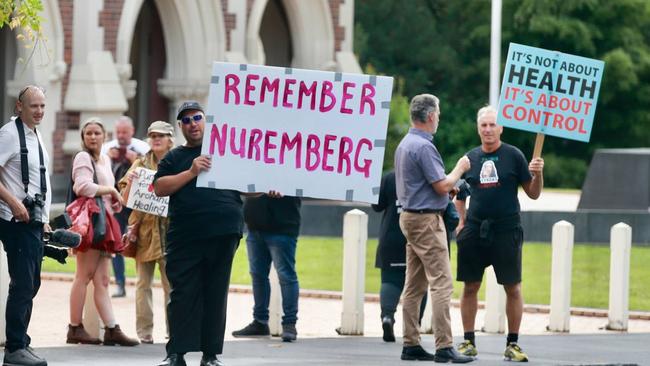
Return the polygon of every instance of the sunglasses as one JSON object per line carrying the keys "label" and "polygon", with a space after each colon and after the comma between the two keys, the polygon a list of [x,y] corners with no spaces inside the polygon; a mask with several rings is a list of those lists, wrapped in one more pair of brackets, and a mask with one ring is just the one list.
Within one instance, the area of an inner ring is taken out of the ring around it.
{"label": "sunglasses", "polygon": [[186,125],[191,123],[193,121],[197,123],[201,121],[203,119],[203,115],[201,114],[197,114],[191,117],[185,117],[181,118],[181,122]]}

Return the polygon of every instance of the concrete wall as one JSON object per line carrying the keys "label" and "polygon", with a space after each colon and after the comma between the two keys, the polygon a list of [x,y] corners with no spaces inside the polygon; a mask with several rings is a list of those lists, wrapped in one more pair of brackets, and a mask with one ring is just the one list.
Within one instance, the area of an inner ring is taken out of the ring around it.
{"label": "concrete wall", "polygon": [[[575,225],[575,243],[609,243],[611,226],[619,222],[624,222],[632,227],[632,237],[633,245],[650,246],[650,213],[630,213],[603,211],[558,212],[549,212],[531,211],[522,213],[522,223],[527,241],[534,241],[551,242],[552,224],[558,221],[565,220]],[[343,216],[347,211],[357,208],[369,214],[368,233],[369,238],[374,238],[378,236],[381,214],[374,212],[369,205],[358,205],[335,202],[304,201],[302,208],[302,220],[301,235],[336,236],[341,237]]]}
{"label": "concrete wall", "polygon": [[[565,220],[575,225],[575,243],[591,243],[607,245],[610,240],[610,228],[621,221],[632,227],[632,243],[636,246],[650,246],[650,213],[630,213],[606,211],[553,212],[531,211],[521,213],[526,241],[551,242],[552,225],[558,221]],[[368,226],[368,238],[378,238],[381,214],[373,211],[370,205],[360,205],[343,202],[329,201],[318,201],[304,200],[301,208],[302,220],[300,235],[336,237],[342,237],[343,229],[343,217],[346,212],[355,208],[363,211],[369,215]],[[50,217],[54,217],[62,212],[63,204],[55,204]]]}

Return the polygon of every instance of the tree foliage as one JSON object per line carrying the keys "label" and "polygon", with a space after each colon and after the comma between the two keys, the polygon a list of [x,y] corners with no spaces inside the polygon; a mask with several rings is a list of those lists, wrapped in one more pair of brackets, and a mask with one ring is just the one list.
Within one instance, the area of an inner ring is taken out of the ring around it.
{"label": "tree foliage", "polygon": [[[554,164],[564,172],[548,180],[553,186],[580,187],[594,149],[606,147],[629,147],[650,146],[650,2],[643,0],[546,0],[504,0],[502,18],[502,71],[509,42],[514,42],[602,60],[606,63],[590,144],[547,136],[544,151],[549,164]],[[370,67],[380,73],[397,77],[403,81],[393,97],[408,100],[418,93],[429,92],[441,98],[441,125],[435,141],[448,165],[472,147],[479,144],[475,126],[475,112],[488,101],[490,38],[490,1],[413,0],[408,2],[397,2],[390,0],[356,0],[355,50],[364,68]],[[529,157],[532,153],[535,135],[507,128],[502,139],[517,146]],[[408,103],[397,102],[392,105],[391,118],[408,114]],[[394,129],[398,122],[390,120],[388,148],[398,131]],[[385,166],[392,166],[392,154],[387,150]],[[548,166],[547,172],[559,171]],[[393,108],[401,108],[407,111],[394,111]]]}
{"label": "tree foliage", "polygon": [[0,0],[0,29],[7,25],[12,30],[16,32],[16,39],[25,43],[25,47],[35,50],[39,41],[43,40],[43,35],[41,29],[42,18],[38,15],[43,9],[42,0]]}

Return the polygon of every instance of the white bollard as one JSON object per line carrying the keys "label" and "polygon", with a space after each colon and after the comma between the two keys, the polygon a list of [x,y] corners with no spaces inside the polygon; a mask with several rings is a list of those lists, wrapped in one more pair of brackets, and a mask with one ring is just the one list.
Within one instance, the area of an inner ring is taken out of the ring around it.
{"label": "white bollard", "polygon": [[0,343],[4,343],[6,340],[6,335],[5,331],[6,327],[6,320],[5,316],[6,312],[6,306],[8,294],[10,279],[8,271],[8,267],[6,254],[2,246],[2,242],[0,242]]}
{"label": "white bollard", "polygon": [[271,335],[278,336],[282,334],[282,324],[281,322],[283,313],[282,306],[282,302],[281,289],[278,276],[274,266],[272,265],[270,270],[269,277],[270,285],[271,289],[269,307],[269,326]]}
{"label": "white bollard", "polygon": [[610,265],[609,302],[608,324],[606,329],[626,331],[628,328],[629,304],[629,287],[631,246],[632,230],[630,226],[624,223],[618,223],[611,228],[610,238],[610,246],[611,250]]}
{"label": "white bollard", "polygon": [[552,230],[552,265],[551,284],[550,313],[548,330],[558,332],[570,332],[570,314],[571,292],[572,270],[572,254],[574,243],[574,226],[568,222],[563,220],[554,224]]}
{"label": "white bollard", "polygon": [[342,307],[341,326],[339,330],[339,334],[344,335],[363,335],[364,327],[364,303],[365,281],[365,269],[367,236],[368,216],[362,210],[354,209],[346,213],[344,217],[343,238],[344,244],[343,260]]}
{"label": "white bollard", "polygon": [[92,281],[88,285],[86,291],[86,296],[84,305],[83,320],[83,324],[85,329],[90,336],[99,338],[103,340],[103,333],[102,324],[99,317],[94,301],[94,285]]}
{"label": "white bollard", "polygon": [[427,288],[426,297],[427,297],[427,301],[422,319],[420,329],[420,334],[433,334],[433,313],[432,302],[430,294],[430,290],[431,289]]}
{"label": "white bollard", "polygon": [[496,276],[492,266],[490,266],[485,270],[486,276],[485,309],[485,316],[484,325],[482,329],[483,332],[492,333],[505,333],[506,316],[505,312],[506,296],[505,291],[502,286],[497,283]]}

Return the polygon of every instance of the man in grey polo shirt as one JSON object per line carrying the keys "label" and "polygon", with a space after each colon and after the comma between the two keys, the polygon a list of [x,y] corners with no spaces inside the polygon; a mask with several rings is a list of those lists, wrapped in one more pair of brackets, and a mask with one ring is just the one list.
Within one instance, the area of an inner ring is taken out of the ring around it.
{"label": "man in grey polo shirt", "polygon": [[[414,96],[410,105],[410,114],[412,127],[400,143],[395,154],[395,166],[397,197],[403,208],[400,218],[400,227],[407,240],[406,251],[406,281],[403,296],[404,342],[401,360],[433,360],[437,362],[470,363],[473,358],[459,354],[453,347],[449,307],[453,288],[445,228],[442,215],[449,201],[449,193],[464,172],[470,169],[470,163],[467,157],[463,156],[449,175],[445,174],[443,161],[432,140],[439,123],[440,110],[438,97],[428,94]],[[420,336],[418,328],[420,302],[427,289],[430,287],[436,350],[435,355],[427,352],[420,345]]]}

